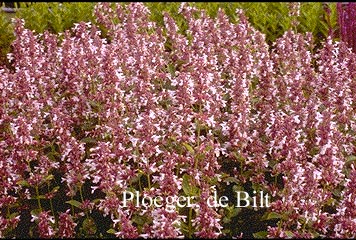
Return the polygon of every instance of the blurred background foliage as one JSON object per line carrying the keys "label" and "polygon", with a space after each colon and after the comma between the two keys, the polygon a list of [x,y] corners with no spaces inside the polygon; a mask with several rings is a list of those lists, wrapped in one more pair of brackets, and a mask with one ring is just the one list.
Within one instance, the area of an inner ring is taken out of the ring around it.
{"label": "blurred background foliage", "polygon": [[[25,27],[38,33],[42,33],[46,30],[55,33],[62,32],[73,27],[75,23],[82,21],[95,23],[95,18],[93,13],[95,2],[37,2],[33,3],[29,2],[18,2],[6,9],[16,9],[12,12],[4,11],[10,4],[2,2],[1,5],[3,10],[0,14],[0,65],[7,64],[6,56],[11,50],[11,43],[14,39],[13,29],[11,18],[18,17],[25,20]],[[289,14],[289,2],[189,2],[189,6],[194,6],[199,9],[204,9],[210,17],[216,17],[219,8],[223,9],[232,22],[236,22],[236,9],[243,9],[251,24],[258,30],[266,35],[266,40],[270,45],[285,32],[292,27],[292,18]],[[317,47],[329,34],[333,34],[334,39],[338,37],[337,16],[336,3],[308,2],[302,2],[298,19],[299,23],[296,30],[299,32],[312,32]],[[158,26],[163,26],[163,13],[167,12],[175,19],[180,30],[183,34],[187,25],[183,16],[179,13],[180,2],[147,2],[146,5],[151,11],[150,20],[157,22]]]}

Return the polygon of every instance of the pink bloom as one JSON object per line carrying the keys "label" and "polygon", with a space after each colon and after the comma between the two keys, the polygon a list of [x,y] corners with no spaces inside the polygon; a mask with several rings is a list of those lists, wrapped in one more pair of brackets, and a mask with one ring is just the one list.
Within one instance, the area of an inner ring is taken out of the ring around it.
{"label": "pink bloom", "polygon": [[69,213],[68,215],[69,210],[68,209],[65,213],[61,213],[59,216],[59,223],[58,232],[58,236],[62,238],[71,238],[75,237],[75,228],[77,224],[77,223],[74,222],[72,217]]}

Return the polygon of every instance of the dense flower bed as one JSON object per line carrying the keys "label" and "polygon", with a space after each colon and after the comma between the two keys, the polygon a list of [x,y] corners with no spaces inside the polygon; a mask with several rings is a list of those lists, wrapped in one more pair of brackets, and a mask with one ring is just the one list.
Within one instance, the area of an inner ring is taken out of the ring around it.
{"label": "dense flower bed", "polygon": [[[11,56],[13,68],[0,68],[0,172],[0,237],[106,237],[115,236],[125,238],[150,237],[193,237],[204,238],[250,236],[285,237],[356,237],[356,203],[355,136],[356,70],[355,55],[342,43],[327,40],[319,51],[314,50],[312,35],[287,31],[270,49],[261,33],[251,27],[243,13],[239,12],[239,22],[233,25],[221,10],[215,21],[202,12],[183,4],[179,11],[187,19],[188,29],[185,35],[179,34],[174,20],[166,13],[165,28],[160,28],[148,20],[148,9],[138,2],[112,9],[107,2],[96,5],[96,17],[107,31],[104,39],[97,26],[82,22],[63,34],[55,35],[47,32],[39,36],[24,28],[22,20],[16,22],[16,38]],[[122,205],[124,193],[137,193],[141,198],[194,197],[191,206],[171,206],[164,200],[160,207],[132,202],[126,206]],[[235,208],[236,195],[230,194],[241,189],[251,194],[262,191],[269,194],[270,208]],[[209,199],[216,191],[219,196],[226,195],[231,201],[227,207],[207,205]]]}

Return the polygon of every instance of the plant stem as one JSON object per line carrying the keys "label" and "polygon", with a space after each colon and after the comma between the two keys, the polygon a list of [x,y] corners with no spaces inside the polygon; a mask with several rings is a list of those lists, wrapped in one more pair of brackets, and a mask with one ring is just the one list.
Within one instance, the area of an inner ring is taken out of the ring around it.
{"label": "plant stem", "polygon": [[[79,190],[82,204],[84,201],[84,200],[82,192],[82,185],[80,185]],[[88,219],[88,214],[87,210],[85,210],[85,214]]]}
{"label": "plant stem", "polygon": [[[72,217],[73,216],[75,215],[74,209],[74,206],[71,204]],[[73,200],[73,196],[71,196],[71,200]]]}
{"label": "plant stem", "polygon": [[82,191],[82,186],[80,186],[79,189],[81,199],[82,203],[84,201]]}
{"label": "plant stem", "polygon": [[141,193],[142,191],[142,186],[141,181],[141,177],[140,175],[138,179],[139,183],[139,189]]}
{"label": "plant stem", "polygon": [[10,209],[8,205],[7,206],[7,219],[10,215]]}
{"label": "plant stem", "polygon": [[192,238],[192,207],[189,208],[188,223],[188,238]]}
{"label": "plant stem", "polygon": [[35,189],[37,198],[38,206],[41,212],[42,212],[42,208],[40,200],[39,193],[38,185],[36,185]]}
{"label": "plant stem", "polygon": [[[56,224],[57,223],[57,219],[55,213],[53,205],[52,198],[50,198],[49,201],[50,201],[50,205],[52,213],[56,220]],[[47,187],[49,193],[50,191],[50,186],[48,182],[47,181]]]}
{"label": "plant stem", "polygon": [[150,174],[147,174],[148,188],[149,189],[151,189],[150,178]]}

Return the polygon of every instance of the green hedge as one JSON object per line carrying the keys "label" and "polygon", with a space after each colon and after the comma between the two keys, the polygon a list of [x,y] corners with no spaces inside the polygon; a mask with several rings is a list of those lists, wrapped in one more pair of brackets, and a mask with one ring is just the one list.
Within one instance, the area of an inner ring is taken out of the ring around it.
{"label": "green hedge", "polygon": [[[292,27],[291,23],[292,17],[289,16],[289,3],[283,2],[263,2],[259,3],[255,2],[206,2],[202,3],[191,3],[189,4],[200,9],[205,9],[210,16],[215,17],[217,14],[219,8],[222,8],[234,23],[236,15],[235,13],[238,8],[243,9],[251,24],[257,29],[266,35],[266,39],[270,44],[283,35],[285,31]],[[324,40],[328,36],[329,28],[329,24],[335,31],[337,28],[337,20],[336,3],[329,3],[328,5],[331,11],[330,18],[330,23],[328,23],[327,14],[321,2],[307,2],[305,3],[301,3],[300,15],[298,18],[299,23],[297,31],[302,32],[312,32],[314,37],[320,41]],[[182,23],[183,19],[182,16],[177,14],[179,9],[180,3],[171,3],[162,2],[158,3],[147,3],[146,5],[150,8],[152,15],[152,20],[156,21],[161,24],[163,24],[163,12],[166,11],[170,13],[177,21]]]}
{"label": "green hedge", "polygon": [[95,4],[91,2],[68,2],[60,3],[50,2],[48,3],[44,2],[42,3],[35,3],[26,8],[20,9],[22,10],[18,12],[17,16],[25,20],[25,27],[34,30],[38,33],[43,33],[46,29],[50,31],[55,33],[62,32],[66,30],[71,28],[75,23],[82,21],[89,21],[93,22],[94,20],[93,14],[92,14]]}
{"label": "green hedge", "polygon": [[0,65],[5,62],[6,62],[6,54],[10,52],[11,48],[11,46],[10,48],[11,43],[14,39],[13,31],[11,22],[8,15],[1,11],[0,12],[0,33],[1,31],[0,38]]}
{"label": "green hedge", "polygon": [[[86,2],[67,2],[63,3],[53,2],[39,2],[37,3],[20,3],[20,9],[13,16],[25,19],[25,27],[39,33],[49,30],[51,32],[58,33],[71,28],[73,24],[82,21],[95,21],[92,13],[96,3]],[[266,34],[266,39],[268,43],[272,43],[278,38],[282,36],[284,32],[292,26],[291,23],[292,17],[289,16],[289,3],[283,2],[260,3],[254,2],[216,2],[194,3],[189,3],[190,5],[201,9],[205,9],[210,16],[216,16],[218,9],[222,8],[234,23],[236,14],[235,13],[237,8],[243,9],[251,24],[257,29]],[[325,39],[329,31],[329,26],[336,30],[337,26],[336,3],[328,3],[331,10],[329,22],[326,12],[321,2],[301,3],[300,15],[298,19],[299,23],[297,30],[300,32],[312,32],[318,44]],[[163,12],[168,12],[174,17],[183,33],[186,24],[182,15],[178,14],[181,2],[152,2],[144,4],[151,10],[151,19],[162,25],[163,23]],[[0,12],[0,47],[0,64],[5,62],[6,54],[11,50],[10,46],[14,38],[12,27],[9,14]]]}

